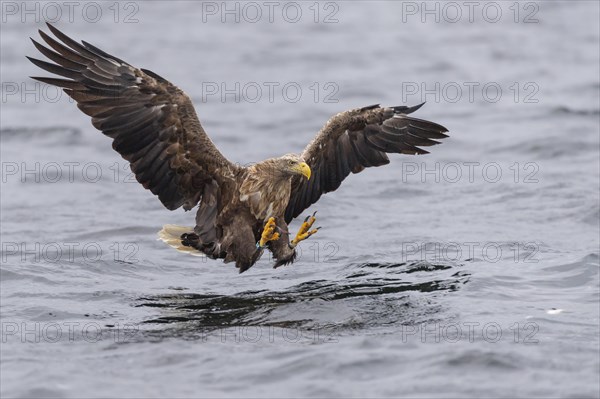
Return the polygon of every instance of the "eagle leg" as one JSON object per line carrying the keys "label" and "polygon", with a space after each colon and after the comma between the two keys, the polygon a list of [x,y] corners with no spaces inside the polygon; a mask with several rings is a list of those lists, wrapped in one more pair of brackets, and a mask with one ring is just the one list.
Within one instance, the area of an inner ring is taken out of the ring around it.
{"label": "eagle leg", "polygon": [[264,248],[269,241],[274,241],[279,239],[281,235],[277,232],[274,232],[277,227],[276,225],[275,218],[271,216],[268,220],[264,227],[260,240],[257,244],[257,248]]}
{"label": "eagle leg", "polygon": [[311,230],[312,226],[316,220],[316,210],[311,216],[307,216],[304,221],[295,237],[291,242],[291,244],[294,248],[299,242],[308,238],[317,232],[321,228],[319,227]]}

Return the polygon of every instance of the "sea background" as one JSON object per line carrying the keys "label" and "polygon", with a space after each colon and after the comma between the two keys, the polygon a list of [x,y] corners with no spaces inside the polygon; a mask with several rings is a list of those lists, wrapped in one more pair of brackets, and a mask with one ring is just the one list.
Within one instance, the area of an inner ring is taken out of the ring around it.
{"label": "sea background", "polygon": [[[599,397],[600,74],[598,1],[474,2],[473,10],[461,2],[356,2],[244,3],[151,1],[76,3],[72,11],[63,3],[35,3],[3,2],[1,32],[1,285],[1,341],[0,392],[2,397],[144,397]],[[354,107],[427,103],[414,115],[447,126],[451,136],[425,156],[391,155],[391,164],[348,177],[338,191],[326,195],[302,215],[318,210],[319,233],[302,244],[300,258],[294,265],[273,270],[268,255],[241,276],[232,265],[178,253],[155,239],[163,224],[193,225],[194,212],[168,211],[131,177],[127,164],[66,96],[27,77],[48,75],[28,62],[25,55],[41,58],[29,40],[47,19],[73,38],[87,41],[120,58],[164,76],[191,95],[206,132],[229,159],[244,164],[302,149],[332,114]]]}

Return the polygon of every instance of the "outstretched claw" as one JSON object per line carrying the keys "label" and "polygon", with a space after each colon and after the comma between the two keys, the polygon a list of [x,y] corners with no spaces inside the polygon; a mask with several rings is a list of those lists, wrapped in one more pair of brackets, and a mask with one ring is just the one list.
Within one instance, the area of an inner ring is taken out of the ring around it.
{"label": "outstretched claw", "polygon": [[294,248],[299,242],[308,238],[317,232],[320,228],[320,227],[310,230],[312,226],[316,220],[316,210],[312,216],[307,216],[304,221],[295,237],[291,242],[291,244]]}
{"label": "outstretched claw", "polygon": [[277,232],[274,232],[277,227],[274,217],[270,217],[264,227],[260,240],[257,244],[257,248],[264,248],[269,241],[274,241],[279,239],[281,235]]}

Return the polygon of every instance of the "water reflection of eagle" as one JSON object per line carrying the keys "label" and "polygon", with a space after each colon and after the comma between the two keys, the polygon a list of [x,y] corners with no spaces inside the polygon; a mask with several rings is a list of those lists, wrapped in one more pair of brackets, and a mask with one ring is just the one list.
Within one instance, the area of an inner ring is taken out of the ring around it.
{"label": "water reflection of eagle", "polygon": [[179,250],[234,261],[240,272],[247,270],[259,259],[266,247],[271,251],[276,261],[275,267],[293,262],[297,243],[316,233],[318,229],[313,229],[314,214],[306,218],[295,237],[290,242],[287,224],[320,198],[322,194],[336,190],[349,174],[361,172],[364,168],[389,164],[387,153],[424,154],[428,152],[417,147],[439,144],[434,139],[446,138],[447,129],[437,124],[408,116],[421,106],[382,108],[376,105],[339,113],[331,118],[301,154],[289,154],[244,167],[231,162],[221,154],[202,128],[189,97],[182,90],[151,71],[137,68],[83,41],[79,44],[54,27],[47,25],[60,42],[39,31],[49,49],[34,41],[35,48],[56,64],[29,58],[38,67],[67,79],[38,77],[34,79],[63,88],[68,95],[77,101],[79,109],[92,118],[92,125],[113,140],[113,148],[128,161],[138,181],[157,196],[166,208],[173,211],[181,206],[187,211],[199,204],[194,229],[167,224],[159,233],[160,239]]}

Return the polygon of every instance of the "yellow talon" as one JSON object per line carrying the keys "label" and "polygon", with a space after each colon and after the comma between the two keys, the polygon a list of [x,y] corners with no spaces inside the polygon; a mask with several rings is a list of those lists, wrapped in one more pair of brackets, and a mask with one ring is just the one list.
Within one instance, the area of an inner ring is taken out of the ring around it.
{"label": "yellow talon", "polygon": [[308,238],[317,232],[321,228],[319,227],[315,229],[310,230],[316,220],[315,213],[311,216],[307,217],[304,221],[295,237],[291,242],[292,245],[295,246],[300,242]]}
{"label": "yellow talon", "polygon": [[258,244],[259,247],[265,247],[268,242],[277,240],[280,238],[280,234],[278,232],[274,232],[275,228],[277,227],[275,221],[275,217],[270,217],[264,227],[263,231],[261,235],[261,238]]}

